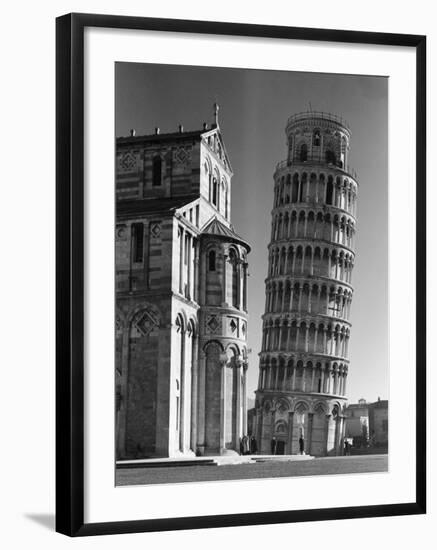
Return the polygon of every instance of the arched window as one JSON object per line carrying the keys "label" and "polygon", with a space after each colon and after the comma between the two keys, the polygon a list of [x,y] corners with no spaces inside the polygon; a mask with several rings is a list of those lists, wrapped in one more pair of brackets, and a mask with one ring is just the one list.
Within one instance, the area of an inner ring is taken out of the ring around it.
{"label": "arched window", "polygon": [[291,203],[296,203],[298,199],[299,178],[299,177],[297,173],[296,172],[293,176],[292,191]]}
{"label": "arched window", "polygon": [[213,205],[217,207],[218,205],[218,182],[216,177],[213,177],[212,184],[212,201]]}
{"label": "arched window", "polygon": [[305,143],[301,145],[300,150],[300,161],[303,162],[307,161],[308,151],[307,145]]}
{"label": "arched window", "polygon": [[336,164],[336,158],[335,153],[331,150],[328,149],[325,154],[325,158],[327,163],[330,164]]}
{"label": "arched window", "polygon": [[144,237],[144,223],[133,223],[132,226],[132,246],[133,262],[137,263],[141,263],[143,260],[143,251],[144,245],[143,247]]}
{"label": "arched window", "polygon": [[327,185],[326,200],[326,204],[331,205],[332,205],[333,199],[333,181],[331,176],[329,176]]}
{"label": "arched window", "polygon": [[231,273],[230,282],[231,280],[231,303],[233,307],[238,307],[238,271],[237,266],[238,260],[237,255],[234,249],[231,249],[229,256],[229,261]]}
{"label": "arched window", "polygon": [[216,271],[216,252],[213,250],[212,249],[209,253],[208,258],[208,267],[209,271]]}
{"label": "arched window", "polygon": [[157,155],[153,158],[152,171],[153,171],[152,176],[152,185],[155,186],[160,186],[162,181],[162,161],[161,156]]}
{"label": "arched window", "polygon": [[313,146],[320,146],[320,132],[319,130],[315,130],[313,134]]}
{"label": "arched window", "polygon": [[304,188],[307,193],[307,175],[305,172],[302,174],[301,181],[301,185],[300,185],[298,201],[300,202],[304,202]]}

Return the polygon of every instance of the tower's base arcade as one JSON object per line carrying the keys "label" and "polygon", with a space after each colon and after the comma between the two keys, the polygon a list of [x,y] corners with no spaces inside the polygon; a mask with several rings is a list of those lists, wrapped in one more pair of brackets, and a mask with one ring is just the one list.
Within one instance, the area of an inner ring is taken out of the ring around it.
{"label": "tower's base arcade", "polygon": [[318,395],[313,398],[307,394],[294,393],[287,396],[275,394],[275,392],[264,392],[261,396],[258,391],[256,403],[256,416],[254,429],[258,443],[259,453],[282,455],[305,454],[315,456],[337,456],[343,454],[345,417],[344,412],[346,402],[345,398],[322,396]]}

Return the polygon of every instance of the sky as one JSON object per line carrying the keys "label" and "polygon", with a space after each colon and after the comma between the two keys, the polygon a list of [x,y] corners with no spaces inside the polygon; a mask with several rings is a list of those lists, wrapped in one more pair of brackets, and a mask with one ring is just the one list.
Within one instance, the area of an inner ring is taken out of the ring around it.
{"label": "sky", "polygon": [[349,352],[350,363],[347,386],[347,396],[351,404],[363,398],[370,402],[379,398],[388,399],[388,178],[388,79],[383,77],[206,67],[123,63],[116,63],[116,136],[128,135],[131,128],[135,128],[137,135],[152,134],[156,126],[164,133],[176,131],[180,123],[187,131],[201,129],[203,122],[213,123],[213,102],[219,103],[219,124],[233,170],[231,220],[237,233],[253,246],[249,256],[248,303],[248,346],[249,350],[248,397],[253,399],[257,384],[262,325],[261,316],[264,312],[267,268],[273,198],[273,175],[277,162],[286,159],[285,127],[288,117],[295,113],[309,110],[329,112],[340,116],[347,121],[352,133],[349,164],[357,173],[359,183],[355,266],[352,277],[354,292],[350,320],[352,324]]}

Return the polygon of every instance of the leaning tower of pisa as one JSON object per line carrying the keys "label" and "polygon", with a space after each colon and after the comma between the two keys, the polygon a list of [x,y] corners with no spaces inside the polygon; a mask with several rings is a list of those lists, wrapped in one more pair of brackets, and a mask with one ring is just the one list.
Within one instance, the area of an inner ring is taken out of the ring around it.
{"label": "leaning tower of pisa", "polygon": [[317,456],[341,454],[347,378],[349,368],[348,349],[351,325],[349,319],[353,292],[352,277],[356,223],[357,183],[355,174],[347,167],[351,133],[345,121],[335,115],[318,112],[306,112],[290,116],[286,126],[288,158],[277,165],[274,175],[274,198],[266,291],[266,298],[258,388],[256,394],[256,435],[261,453],[296,454],[303,443],[305,453]]}

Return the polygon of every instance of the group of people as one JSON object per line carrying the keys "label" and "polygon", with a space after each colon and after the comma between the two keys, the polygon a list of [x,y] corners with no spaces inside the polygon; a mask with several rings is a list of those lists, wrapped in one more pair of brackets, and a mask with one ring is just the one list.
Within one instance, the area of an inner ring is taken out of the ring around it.
{"label": "group of people", "polygon": [[257,443],[256,439],[253,435],[251,436],[244,435],[240,440],[240,454],[242,455],[257,454]]}

